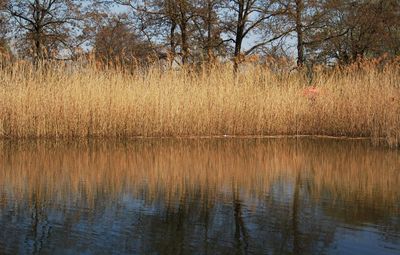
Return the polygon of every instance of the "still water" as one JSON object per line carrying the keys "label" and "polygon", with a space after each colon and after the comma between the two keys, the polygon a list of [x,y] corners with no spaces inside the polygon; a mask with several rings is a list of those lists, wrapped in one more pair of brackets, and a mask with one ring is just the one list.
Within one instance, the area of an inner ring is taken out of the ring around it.
{"label": "still water", "polygon": [[207,139],[201,140],[145,139],[126,142],[110,142],[102,141],[73,143],[27,142],[21,143],[0,142],[0,254],[400,254],[400,151],[371,146],[368,142],[313,139]]}

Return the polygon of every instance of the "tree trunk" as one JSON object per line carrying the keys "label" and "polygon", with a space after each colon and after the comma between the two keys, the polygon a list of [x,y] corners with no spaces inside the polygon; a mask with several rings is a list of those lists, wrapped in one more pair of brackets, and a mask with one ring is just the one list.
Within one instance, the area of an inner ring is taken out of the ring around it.
{"label": "tree trunk", "polygon": [[34,57],[33,62],[34,60],[34,65],[36,65],[41,61],[42,61],[44,56],[43,55],[42,49],[41,38],[40,31],[35,31],[34,40]]}
{"label": "tree trunk", "polygon": [[302,67],[305,61],[304,50],[303,32],[302,19],[302,14],[304,6],[303,5],[303,0],[296,0],[296,15],[295,20],[296,24],[297,44],[297,65],[298,67]]}
{"label": "tree trunk", "polygon": [[176,24],[173,20],[171,25],[170,32],[170,53],[171,55],[169,60],[170,60],[171,67],[175,59],[176,55],[176,49],[175,34]]}
{"label": "tree trunk", "polygon": [[243,40],[244,26],[244,2],[245,1],[241,0],[237,3],[239,3],[236,31],[235,41],[234,60],[234,71],[237,72],[238,67],[240,59],[241,49]]}
{"label": "tree trunk", "polygon": [[187,22],[183,21],[180,26],[181,30],[181,38],[182,56],[182,64],[186,64],[188,59],[189,52],[188,47],[187,36],[186,23]]}
{"label": "tree trunk", "polygon": [[207,37],[206,48],[207,60],[210,61],[212,57],[212,49],[211,51],[212,45],[212,4],[210,0],[208,0],[207,5]]}

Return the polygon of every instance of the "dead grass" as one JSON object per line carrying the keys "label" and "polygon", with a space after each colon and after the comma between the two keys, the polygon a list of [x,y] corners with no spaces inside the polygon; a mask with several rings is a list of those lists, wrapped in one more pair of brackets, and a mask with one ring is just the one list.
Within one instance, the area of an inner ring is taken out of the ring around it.
{"label": "dead grass", "polygon": [[92,66],[72,67],[53,66],[50,70],[39,69],[35,71],[31,66],[21,63],[0,70],[0,137],[13,139],[38,138],[51,138],[64,139],[94,137],[132,137],[139,136],[166,137],[230,135],[240,136],[291,135],[319,135],[361,137],[369,137],[375,140],[381,139],[393,146],[400,145],[400,69],[398,63],[390,64],[378,71],[378,66],[370,62],[365,62],[352,67],[327,72],[322,70],[316,72],[312,89],[302,73],[275,73],[264,67],[249,65],[236,76],[232,75],[232,68],[226,64],[206,68],[196,72],[189,68],[163,71],[155,67],[145,72],[138,71],[133,74],[127,74],[121,71],[100,70]]}

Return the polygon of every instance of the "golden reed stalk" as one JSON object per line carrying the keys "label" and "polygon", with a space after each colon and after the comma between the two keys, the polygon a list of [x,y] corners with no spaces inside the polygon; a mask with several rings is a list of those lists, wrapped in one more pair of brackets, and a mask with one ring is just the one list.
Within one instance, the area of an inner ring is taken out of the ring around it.
{"label": "golden reed stalk", "polygon": [[376,140],[382,140],[393,146],[400,145],[400,68],[397,61],[382,68],[373,62],[363,62],[344,68],[332,70],[317,70],[310,85],[302,72],[284,72],[273,71],[260,65],[247,65],[235,76],[230,65],[219,64],[197,70],[187,67],[165,70],[153,66],[145,71],[138,70],[132,73],[119,70],[109,70],[99,69],[95,65],[69,66],[56,64],[50,68],[34,68],[28,64],[18,63],[0,70],[0,137],[13,139],[28,138],[54,138],[61,139],[95,137],[130,137],[143,136],[147,137],[220,136],[319,135],[333,136],[366,137]]}

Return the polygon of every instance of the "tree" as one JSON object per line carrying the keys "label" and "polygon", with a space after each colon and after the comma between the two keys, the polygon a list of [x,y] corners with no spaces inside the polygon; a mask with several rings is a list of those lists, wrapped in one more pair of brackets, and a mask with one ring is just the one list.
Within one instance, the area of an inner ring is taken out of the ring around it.
{"label": "tree", "polygon": [[135,63],[144,64],[154,55],[154,51],[150,45],[139,38],[132,28],[128,26],[124,17],[118,16],[109,19],[107,23],[101,27],[95,36],[94,47],[96,58],[107,64],[120,65],[118,64],[131,65]]}
{"label": "tree", "polygon": [[326,64],[329,63],[350,63],[361,57],[371,56],[376,57],[386,53],[392,55],[396,55],[399,50],[399,1],[395,0],[384,1],[382,0],[365,0],[361,1],[343,0],[279,0],[280,5],[288,11],[280,17],[282,19],[276,24],[287,24],[286,31],[293,31],[296,39],[297,59],[297,63],[299,67],[308,62],[312,63],[317,62]]}
{"label": "tree", "polygon": [[183,64],[188,62],[190,55],[190,41],[193,28],[192,23],[193,13],[192,2],[188,0],[168,0],[164,1],[158,0],[144,0],[140,1],[124,0],[114,0],[115,3],[129,8],[131,20],[139,31],[145,36],[148,41],[155,44],[167,46],[171,60],[174,61],[177,55],[179,55]]}
{"label": "tree", "polygon": [[[225,3],[227,11],[227,17],[225,21],[226,27],[225,27],[228,39],[226,40],[234,43],[234,48],[233,52],[234,60],[234,69],[237,70],[242,55],[246,56],[274,41],[282,37],[284,35],[272,35],[269,29],[272,18],[279,14],[281,10],[277,9],[276,0],[225,0]],[[243,44],[245,39],[250,37],[257,38],[243,53]]]}
{"label": "tree", "polygon": [[324,42],[318,45],[323,56],[329,59],[336,59],[338,63],[347,64],[355,61],[359,58],[368,57],[377,57],[386,54],[395,56],[400,54],[400,1],[396,0],[367,0],[361,1],[337,0],[329,8],[330,16],[329,25],[323,32],[326,34],[330,33],[340,35]]}
{"label": "tree", "polygon": [[223,5],[222,0],[199,0],[194,3],[195,13],[193,20],[194,28],[195,26],[194,36],[193,47],[198,48],[199,59],[211,60],[216,56],[226,55],[226,48],[224,44],[224,40],[222,38],[222,33],[224,32],[220,15],[221,10]]}
{"label": "tree", "polygon": [[4,12],[6,5],[7,1],[5,0],[0,0],[0,66],[3,67],[12,61],[14,58],[12,50],[10,46],[10,25],[8,21],[8,17],[6,16]]}
{"label": "tree", "polygon": [[281,35],[288,38],[293,36],[295,39],[296,56],[297,60],[297,66],[301,67],[309,60],[311,51],[310,53],[309,48],[317,45],[330,38],[333,35],[323,35],[320,31],[328,25],[327,21],[328,9],[327,7],[330,0],[278,0],[277,3],[279,5],[280,13],[275,19],[274,30],[277,35]]}
{"label": "tree", "polygon": [[128,6],[131,11],[131,19],[139,30],[151,41],[164,46],[168,51],[171,61],[184,64],[187,63],[196,63],[208,59],[213,58],[213,55],[221,55],[226,52],[224,40],[221,38],[224,31],[221,19],[221,11],[224,0],[168,0],[164,1],[158,0],[131,1],[119,0],[115,0],[115,2],[121,5]]}
{"label": "tree", "polygon": [[[8,34],[8,25],[6,20],[7,18],[0,12],[0,53],[4,53],[8,51],[7,32]],[[4,1],[0,1],[0,11],[3,5],[4,7]]]}
{"label": "tree", "polygon": [[19,45],[28,45],[28,49],[24,48],[21,50],[27,50],[25,53],[30,52],[35,64],[39,61],[50,57],[53,55],[58,55],[63,49],[73,51],[73,37],[79,28],[79,24],[82,19],[83,1],[71,0],[23,0],[19,1],[9,0],[5,7],[6,12],[13,20],[15,29],[14,31],[24,43]]}

